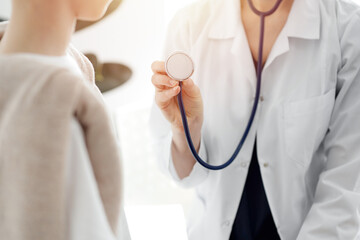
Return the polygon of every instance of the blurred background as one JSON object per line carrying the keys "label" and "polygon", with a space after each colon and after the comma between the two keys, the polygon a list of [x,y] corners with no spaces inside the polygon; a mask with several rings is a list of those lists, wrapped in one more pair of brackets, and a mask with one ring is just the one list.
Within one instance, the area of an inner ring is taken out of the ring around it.
{"label": "blurred background", "polygon": [[[151,84],[151,77],[152,73],[150,68],[152,61],[163,59],[162,48],[166,30],[169,22],[177,11],[196,0],[122,0],[114,3],[112,13],[98,23],[88,26],[88,23],[79,23],[78,28],[84,28],[76,32],[73,38],[73,44],[81,51],[88,54],[98,71],[97,77],[100,82],[105,80],[110,82],[110,86],[105,86],[106,90],[104,94],[105,100],[111,110],[116,125],[121,147],[123,158],[125,185],[125,205],[132,237],[136,240],[143,237],[135,235],[152,219],[147,218],[146,213],[153,216],[159,214],[158,221],[164,224],[170,221],[172,225],[177,224],[184,228],[183,216],[188,214],[190,210],[190,203],[193,191],[179,188],[167,177],[162,174],[159,170],[150,139],[149,124],[149,115],[154,96],[154,90]],[[0,19],[6,20],[10,17],[11,7],[10,0],[0,0]],[[353,0],[360,3],[360,0]]]}

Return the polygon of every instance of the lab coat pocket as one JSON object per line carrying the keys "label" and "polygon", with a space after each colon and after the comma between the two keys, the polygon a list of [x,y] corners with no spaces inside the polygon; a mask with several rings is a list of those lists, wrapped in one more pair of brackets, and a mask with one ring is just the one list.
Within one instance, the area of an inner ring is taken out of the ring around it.
{"label": "lab coat pocket", "polygon": [[335,101],[335,89],[332,89],[325,94],[307,99],[298,101],[285,103],[284,108],[284,129],[285,147],[289,158],[306,168],[308,167],[314,153],[317,149],[327,133],[333,108]]}

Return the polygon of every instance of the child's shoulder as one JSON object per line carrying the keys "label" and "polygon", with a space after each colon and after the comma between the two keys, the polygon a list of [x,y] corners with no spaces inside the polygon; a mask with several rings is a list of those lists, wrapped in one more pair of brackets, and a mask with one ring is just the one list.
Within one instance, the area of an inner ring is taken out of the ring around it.
{"label": "child's shoulder", "polygon": [[71,64],[67,62],[66,57],[57,57],[45,56],[33,54],[13,54],[11,55],[6,55],[0,56],[0,63],[1,69],[2,81],[10,81],[10,80],[16,84],[20,83],[26,85],[27,82],[35,84],[41,84],[41,82],[46,82],[58,79],[59,75],[64,77],[63,83],[65,84],[68,76],[75,79],[80,77],[80,74],[76,74],[71,68]]}
{"label": "child's shoulder", "polygon": [[31,103],[36,103],[42,105],[60,104],[65,107],[65,105],[72,105],[81,88],[83,88],[85,81],[81,75],[74,72],[68,67],[60,64],[58,65],[50,61],[61,61],[58,59],[52,58],[48,58],[48,61],[44,61],[44,59],[40,59],[31,55],[20,54],[16,55],[0,56],[0,84],[1,88],[0,92],[5,91],[9,101],[17,99],[26,99],[26,102]]}

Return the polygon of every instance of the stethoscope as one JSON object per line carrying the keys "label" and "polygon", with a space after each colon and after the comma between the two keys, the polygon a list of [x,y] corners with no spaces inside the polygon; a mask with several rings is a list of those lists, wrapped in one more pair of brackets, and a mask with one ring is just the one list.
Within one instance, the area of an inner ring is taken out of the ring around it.
{"label": "stethoscope", "polygon": [[274,13],[281,4],[282,0],[278,0],[271,10],[264,12],[257,10],[252,1],[253,0],[248,0],[251,10],[261,18],[260,30],[259,47],[257,67],[257,82],[255,99],[249,120],[243,135],[235,151],[229,160],[222,165],[216,166],[209,164],[200,158],[195,148],[191,137],[189,128],[182,97],[182,81],[183,81],[191,77],[194,71],[194,63],[190,56],[183,52],[176,52],[170,55],[166,61],[165,66],[168,76],[175,80],[179,81],[180,91],[177,97],[179,107],[182,119],[184,130],[188,145],[192,153],[192,154],[199,164],[208,169],[213,170],[221,170],[229,166],[236,158],[243,146],[243,145],[247,138],[254,121],[259,101],[261,89],[262,70],[263,70],[262,64],[264,39],[265,17]]}

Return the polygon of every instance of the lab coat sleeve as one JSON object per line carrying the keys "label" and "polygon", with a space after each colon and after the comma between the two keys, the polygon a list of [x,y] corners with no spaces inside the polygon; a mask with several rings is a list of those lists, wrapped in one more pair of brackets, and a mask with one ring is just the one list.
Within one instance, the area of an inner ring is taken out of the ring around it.
{"label": "lab coat sleeve", "polygon": [[326,156],[326,166],[319,179],[313,204],[307,216],[298,236],[297,240],[315,240],[324,239],[328,240],[343,239],[360,239],[360,124],[360,13],[350,21],[344,29],[341,35],[340,41],[342,53],[342,59],[341,68],[338,72],[337,93],[334,110],[332,115],[328,133],[324,140],[324,144]]}
{"label": "lab coat sleeve", "polygon": [[[203,182],[208,175],[208,170],[204,169],[200,164],[196,163],[192,171],[189,176],[181,180],[179,178],[173,164],[171,151],[172,137],[171,127],[167,120],[166,120],[157,106],[154,102],[152,109],[150,120],[150,123],[153,140],[153,144],[156,156],[160,164],[160,167],[164,173],[168,175],[176,181],[181,187],[194,187]],[[164,49],[164,59],[172,53],[172,52],[180,50],[189,53],[191,52],[191,33],[189,20],[190,8],[185,8],[179,12],[169,24]],[[205,144],[203,139],[201,139],[199,155],[205,162],[207,158],[207,153]],[[194,79],[195,83],[196,79]]]}
{"label": "lab coat sleeve", "polygon": [[[153,148],[161,169],[164,173],[170,177],[179,185],[186,188],[194,187],[201,183],[207,178],[208,174],[208,170],[205,169],[198,163],[195,164],[189,176],[183,179],[179,178],[175,168],[173,162],[171,151],[172,137],[171,126],[163,116],[159,108],[154,103],[151,112],[150,122],[152,135]],[[207,152],[205,144],[203,139],[201,139],[200,147],[198,155],[206,162],[207,156]]]}
{"label": "lab coat sleeve", "polygon": [[[188,187],[195,186],[200,183],[207,177],[208,171],[206,170],[198,163],[195,164],[192,171],[189,176],[183,179],[180,179],[176,171],[176,170],[170,153],[169,166],[170,164],[169,169],[171,175],[178,184],[184,187]],[[202,159],[207,159],[207,154],[206,149],[204,145],[204,141],[205,140],[201,139],[200,148],[198,154]]]}

